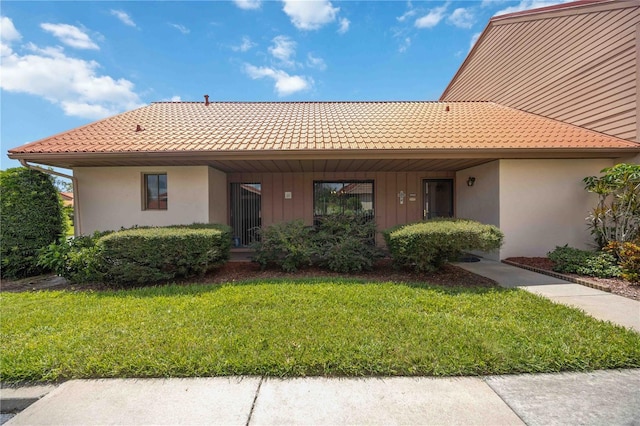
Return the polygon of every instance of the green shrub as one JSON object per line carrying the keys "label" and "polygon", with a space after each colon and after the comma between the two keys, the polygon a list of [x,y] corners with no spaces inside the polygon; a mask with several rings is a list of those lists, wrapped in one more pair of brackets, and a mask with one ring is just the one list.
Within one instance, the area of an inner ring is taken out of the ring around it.
{"label": "green shrub", "polygon": [[314,262],[320,266],[336,272],[356,272],[366,270],[371,270],[375,262],[380,256],[380,251],[375,245],[376,223],[367,215],[356,213],[344,213],[324,216],[318,219],[314,234]]}
{"label": "green shrub", "polygon": [[591,176],[584,178],[585,188],[588,192],[598,194],[598,203],[592,210],[587,220],[593,236],[599,248],[604,248],[609,242],[630,242],[640,237],[640,165],[621,163],[609,168],[601,169],[602,177]]}
{"label": "green shrub", "polygon": [[556,247],[553,251],[548,253],[548,258],[554,262],[554,271],[562,273],[572,273],[603,278],[618,277],[621,272],[620,268],[616,265],[616,258],[612,254],[603,251],[595,252],[569,247],[566,245],[561,247]]}
{"label": "green shrub", "polygon": [[66,235],[67,221],[63,212],[62,202],[50,176],[40,172],[25,168],[13,168],[0,172],[1,211],[0,216],[0,238],[1,276],[9,278],[18,278],[36,275],[48,271],[45,267],[38,265],[38,250]]}
{"label": "green shrub", "polygon": [[496,227],[465,219],[433,219],[427,221],[397,226],[383,231],[386,243],[395,264],[401,267],[412,267],[419,271],[435,271],[448,261],[458,258],[463,251],[472,250],[491,251],[499,248],[504,238],[502,232]]}
{"label": "green shrub", "polygon": [[288,272],[293,272],[303,266],[308,266],[312,264],[312,256],[314,252],[314,248],[312,242],[312,229],[304,225],[303,220],[295,220],[295,221],[273,224],[260,231],[260,241],[252,246],[255,251],[253,261],[259,263],[263,269],[271,265],[277,266]]}
{"label": "green shrub", "polygon": [[606,248],[607,251],[616,253],[618,257],[618,265],[621,270],[621,277],[633,283],[640,283],[640,240],[633,242],[626,242],[622,243],[616,242],[611,242]]}
{"label": "green shrub", "polygon": [[97,232],[90,236],[83,236],[63,238],[57,243],[52,243],[48,246],[43,248],[39,251],[38,263],[72,282],[76,283],[97,282],[102,281],[103,277],[101,270],[101,254],[102,246],[98,244],[100,238],[111,233],[112,231]]}
{"label": "green shrub", "polygon": [[188,226],[176,226],[153,228],[137,228],[114,232],[99,239],[101,266],[105,281],[119,285],[144,284],[169,280],[180,277],[189,277],[202,274],[225,263],[229,258],[231,242],[231,229],[224,225],[197,224]]}

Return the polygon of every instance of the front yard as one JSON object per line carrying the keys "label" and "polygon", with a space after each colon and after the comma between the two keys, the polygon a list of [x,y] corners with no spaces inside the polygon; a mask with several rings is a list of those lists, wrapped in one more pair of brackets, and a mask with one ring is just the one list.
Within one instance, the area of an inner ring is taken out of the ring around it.
{"label": "front yard", "polygon": [[579,371],[596,369],[640,367],[640,334],[590,318],[574,309],[555,304],[524,291],[489,288],[450,288],[322,277],[317,278],[265,280],[223,285],[177,285],[118,291],[3,293],[0,350],[0,379],[5,382],[52,381],[75,378],[116,377],[177,377],[235,375],[303,376],[308,375],[352,376],[377,375],[476,375],[527,372]]}

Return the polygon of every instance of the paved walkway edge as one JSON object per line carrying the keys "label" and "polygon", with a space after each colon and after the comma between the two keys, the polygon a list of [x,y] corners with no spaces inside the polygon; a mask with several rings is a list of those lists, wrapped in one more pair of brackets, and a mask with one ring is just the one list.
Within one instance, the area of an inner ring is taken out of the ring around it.
{"label": "paved walkway edge", "polygon": [[501,262],[509,265],[535,272],[552,277],[561,279],[592,288],[607,292],[611,292],[610,288],[599,284],[590,282],[586,280],[582,279],[561,274],[556,272],[525,265],[510,261],[506,260],[502,260]]}

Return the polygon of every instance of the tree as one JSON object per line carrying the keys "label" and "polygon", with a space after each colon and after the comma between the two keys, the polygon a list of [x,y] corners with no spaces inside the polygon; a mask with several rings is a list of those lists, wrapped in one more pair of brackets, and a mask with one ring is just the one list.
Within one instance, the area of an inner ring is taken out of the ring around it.
{"label": "tree", "polygon": [[640,236],[640,165],[622,163],[602,170],[603,177],[590,176],[583,179],[586,190],[598,195],[598,202],[596,206],[591,212],[588,218],[589,226],[600,249],[612,242],[624,243],[632,241]]}
{"label": "tree", "polygon": [[41,172],[25,168],[12,168],[5,171],[0,171],[1,210],[0,215],[0,251],[2,268],[0,272],[3,277],[18,278],[36,275],[45,271],[37,263],[37,251],[66,235],[67,223],[61,199],[51,177]]}

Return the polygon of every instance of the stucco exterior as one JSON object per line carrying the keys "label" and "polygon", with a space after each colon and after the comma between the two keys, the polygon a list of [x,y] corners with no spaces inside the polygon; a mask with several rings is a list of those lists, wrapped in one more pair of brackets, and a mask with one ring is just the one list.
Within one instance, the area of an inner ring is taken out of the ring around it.
{"label": "stucco exterior", "polygon": [[[615,164],[611,159],[584,159],[562,160],[551,159],[547,160],[501,160],[457,172],[457,216],[472,219],[499,226],[505,235],[505,243],[499,252],[483,254],[488,258],[499,259],[515,256],[544,256],[556,246],[566,244],[579,248],[592,248],[593,240],[587,228],[585,219],[596,202],[596,197],[584,190],[583,178],[590,175],[599,175],[600,170]],[[469,175],[477,178],[473,187],[467,187],[465,182]]]}
{"label": "stucco exterior", "polygon": [[[223,202],[218,208],[210,209],[210,182],[215,183],[214,188],[219,188],[219,179],[207,166],[183,167],[153,167],[83,167],[74,169],[74,175],[79,183],[78,187],[81,203],[79,207],[81,217],[82,229],[78,231],[83,234],[106,230],[116,230],[122,227],[143,226],[163,226],[175,224],[209,223],[211,214],[216,218],[223,206],[225,213],[223,224],[226,220],[226,195],[220,198]],[[167,210],[143,210],[142,195],[142,173],[167,173],[169,199]]]}

